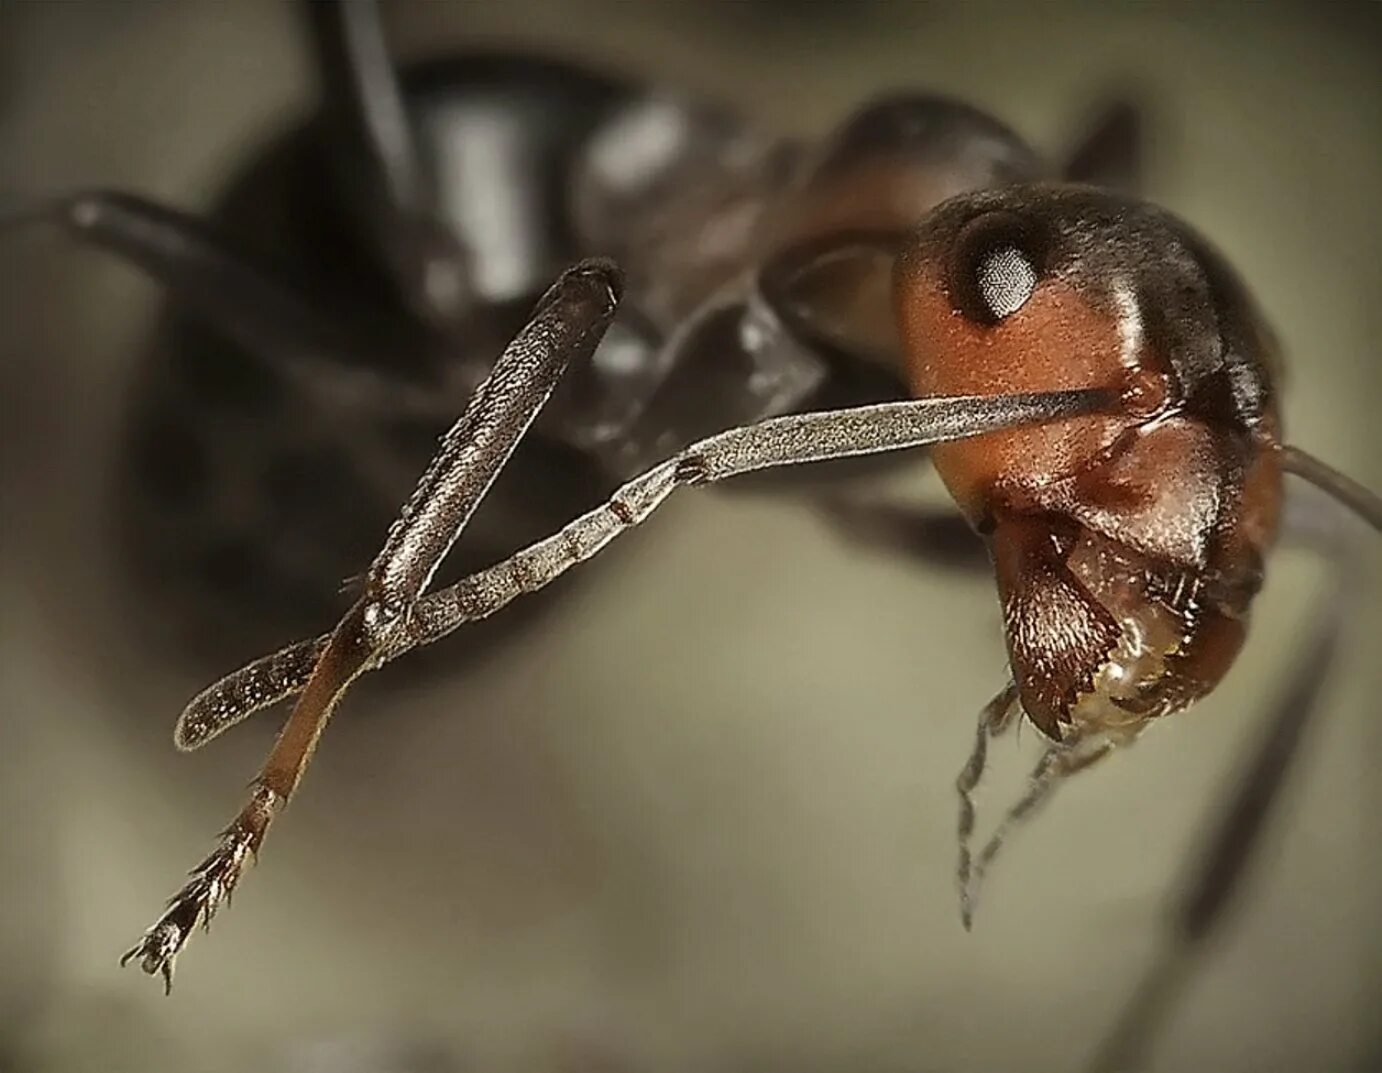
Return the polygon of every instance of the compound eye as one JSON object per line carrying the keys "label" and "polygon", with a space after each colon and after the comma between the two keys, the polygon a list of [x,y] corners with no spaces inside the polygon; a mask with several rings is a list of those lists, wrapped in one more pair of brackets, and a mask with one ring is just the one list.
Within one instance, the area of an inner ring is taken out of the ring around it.
{"label": "compound eye", "polygon": [[955,242],[950,269],[950,291],[957,309],[976,323],[993,326],[1022,309],[1036,291],[1042,277],[1047,245],[1043,231],[1035,222],[1011,212],[993,211],[978,216],[963,227]]}
{"label": "compound eye", "polygon": [[1007,245],[993,250],[982,257],[976,269],[976,283],[980,299],[995,320],[1001,320],[1022,308],[1035,290],[1037,282],[1037,272],[1029,258],[1015,246]]}

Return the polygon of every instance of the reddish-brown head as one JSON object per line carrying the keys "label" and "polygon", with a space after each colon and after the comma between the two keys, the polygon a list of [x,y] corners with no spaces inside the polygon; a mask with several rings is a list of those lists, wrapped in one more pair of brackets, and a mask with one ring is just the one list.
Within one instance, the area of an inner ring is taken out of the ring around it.
{"label": "reddish-brown head", "polygon": [[1259,582],[1261,554],[1274,535],[1279,494],[1275,416],[1269,373],[1270,337],[1241,285],[1208,245],[1170,215],[1143,203],[1083,187],[1031,185],[953,198],[932,213],[898,261],[893,291],[913,389],[919,395],[987,394],[1092,387],[1115,388],[1125,401],[1121,411],[981,437],[937,448],[935,465],[964,512],[991,543],[1002,596],[1012,665],[1028,715],[1054,737],[1070,724],[1109,731],[1185,705],[1217,684],[1241,642],[1246,607]]}

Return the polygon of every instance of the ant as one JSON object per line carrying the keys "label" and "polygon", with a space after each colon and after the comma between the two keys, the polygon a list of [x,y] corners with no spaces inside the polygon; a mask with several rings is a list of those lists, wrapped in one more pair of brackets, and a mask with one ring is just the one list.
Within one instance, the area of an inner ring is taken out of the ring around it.
{"label": "ant", "polygon": [[[1283,473],[1303,476],[1382,529],[1382,507],[1373,495],[1279,438],[1269,336],[1243,287],[1217,254],[1178,220],[1136,199],[1083,186],[1035,182],[1034,163],[1002,125],[951,103],[901,97],[867,109],[818,157],[765,154],[752,180],[798,195],[785,219],[755,220],[732,251],[706,249],[668,295],[661,243],[604,236],[588,243],[624,261],[644,336],[659,339],[626,365],[599,358],[625,282],[611,262],[583,260],[548,291],[453,426],[366,575],[360,596],[330,635],[291,646],[229,675],[193,700],[177,724],[178,747],[195,749],[253,712],[297,693],[298,699],[245,807],[164,914],[127,955],[171,985],[175,960],[198,922],[208,924],[299,782],[326,721],[353,679],[541,587],[647,517],[672,491],[765,469],[931,445],[940,476],[993,556],[1014,678],[981,713],[974,753],[960,778],[962,911],[968,923],[980,880],[1010,824],[1028,814],[1057,783],[1214,689],[1243,643],[1247,611],[1280,524]],[[392,75],[378,68],[377,20],[366,5],[317,6],[322,41],[366,104],[359,117],[387,209],[388,261],[421,320],[447,338],[487,294],[477,274],[482,264],[438,223],[416,171]],[[435,572],[571,365],[575,386],[543,419],[618,468],[671,445],[670,457],[628,480],[606,503],[497,564],[427,595]],[[218,295],[214,285],[237,266],[173,215],[114,195],[84,195],[45,206],[38,214],[148,264],[189,271],[211,305],[232,320],[271,292],[252,274]],[[652,416],[724,341],[725,316],[738,326],[733,358],[781,362],[789,389],[751,400],[755,422],[706,436]],[[1312,700],[1307,688],[1282,707],[1282,730],[1224,826],[1224,836],[1183,916],[1182,941],[1191,946],[1208,930],[1232,887]],[[974,818],[969,796],[983,771],[987,742],[1023,713],[1050,742],[1026,793],[976,859],[967,848]],[[869,374],[900,353],[915,399],[816,409],[825,389],[868,396],[888,378]],[[635,177],[671,204],[648,231],[714,215],[661,172]],[[646,102],[610,122],[607,145],[631,144],[648,114]],[[573,424],[582,394],[625,412],[622,422]],[[618,175],[605,174],[605,223],[621,219]],[[252,329],[272,335],[285,328],[271,302]],[[1312,647],[1325,663],[1338,625],[1332,619]]]}
{"label": "ant", "polygon": [[[339,610],[339,582],[367,560],[436,443],[557,272],[587,254],[611,255],[628,275],[631,299],[592,361],[574,369],[523,444],[450,568],[469,572],[512,552],[594,503],[610,487],[715,430],[777,414],[898,398],[906,393],[884,292],[893,243],[946,194],[1048,176],[1118,178],[1133,166],[1135,121],[1123,107],[1098,118],[1058,170],[1049,167],[1006,125],[960,102],[916,93],[891,96],[864,108],[815,145],[763,131],[726,109],[535,56],[482,54],[394,71],[373,4],[302,4],[302,20],[326,99],[319,115],[277,137],[236,174],[206,221],[127,191],[92,189],[30,201],[0,196],[0,229],[45,223],[148,274],[172,296],[134,400],[122,468],[125,551],[141,575],[141,590],[176,604],[177,644],[224,661],[227,635],[253,646],[307,629]],[[974,545],[951,516],[937,517],[922,536],[940,549]],[[489,628],[472,632],[467,653],[496,634]]]}

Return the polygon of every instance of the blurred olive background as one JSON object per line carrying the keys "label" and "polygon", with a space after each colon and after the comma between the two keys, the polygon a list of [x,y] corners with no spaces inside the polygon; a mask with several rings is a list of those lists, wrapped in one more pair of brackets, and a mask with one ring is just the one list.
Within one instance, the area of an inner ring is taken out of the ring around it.
{"label": "blurred olive background", "polygon": [[[1074,1070],[1085,1059],[1156,947],[1163,911],[1293,652],[1322,568],[1290,552],[1274,560],[1246,656],[1216,695],[1066,788],[995,870],[973,935],[960,930],[954,886],[954,778],[970,749],[974,714],[1005,676],[992,584],[853,549],[799,502],[711,492],[688,496],[591,567],[589,578],[464,675],[400,663],[350,697],[297,800],[231,908],[184,955],[174,996],[116,962],[234,810],[276,727],[268,716],[189,758],[173,753],[168,730],[183,701],[215,673],[148,642],[112,539],[112,470],[128,394],[162,296],[135,273],[46,233],[21,233],[0,245],[0,396],[3,400],[3,700],[0,729],[0,1069],[67,1071],[818,1071]],[[1136,92],[1149,105],[1148,193],[1206,231],[1245,275],[1279,328],[1290,363],[1285,408],[1290,437],[1374,486],[1382,486],[1377,413],[1382,322],[1382,7],[618,3],[391,4],[389,30],[399,57],[432,57],[476,43],[533,47],[728,100],[784,132],[821,133],[864,97],[897,85],[937,88],[974,101],[1056,152],[1111,92]],[[1179,1005],[1151,1065],[1163,1071],[1382,1069],[1382,869],[1377,554],[1363,613],[1242,902]],[[194,210],[208,204],[244,157],[309,109],[315,89],[292,10],[276,3],[96,4],[0,4],[0,191],[60,191],[92,183],[133,189]],[[980,823],[1012,797],[1037,745],[1031,732],[1000,744]],[[940,502],[939,486],[921,465],[880,485]]]}

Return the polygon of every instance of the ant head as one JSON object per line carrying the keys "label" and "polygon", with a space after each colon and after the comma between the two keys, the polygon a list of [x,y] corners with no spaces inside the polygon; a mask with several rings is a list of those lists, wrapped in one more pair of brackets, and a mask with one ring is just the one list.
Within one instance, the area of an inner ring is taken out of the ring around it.
{"label": "ant head", "polygon": [[1271,336],[1235,274],[1206,242],[1173,216],[1141,201],[1088,187],[1036,184],[954,197],[930,214],[898,260],[893,289],[902,333],[918,390],[1032,390],[1125,383],[1133,405],[1155,409],[1174,405],[1220,425],[1256,426],[1269,407],[1267,364],[1274,349]]}

